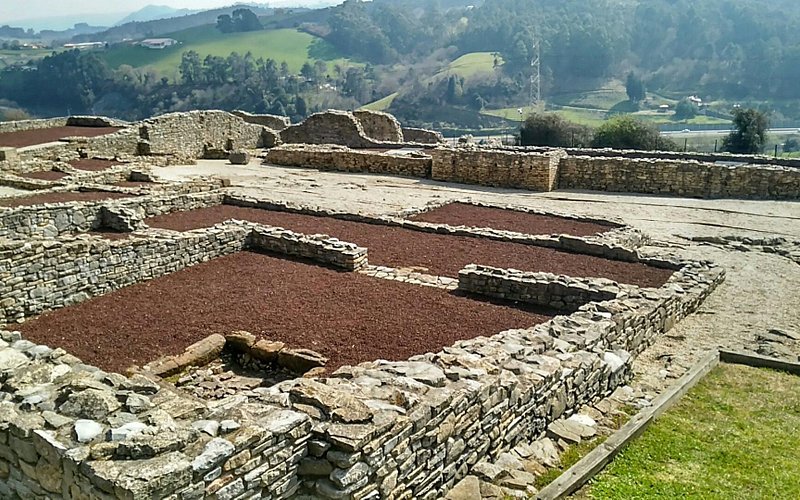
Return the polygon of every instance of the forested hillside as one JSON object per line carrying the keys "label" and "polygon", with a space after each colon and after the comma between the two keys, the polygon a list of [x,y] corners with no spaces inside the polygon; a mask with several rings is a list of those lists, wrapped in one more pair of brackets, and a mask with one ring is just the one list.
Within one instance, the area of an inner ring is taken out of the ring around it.
{"label": "forested hillside", "polygon": [[[280,78],[280,88],[261,88],[257,93],[247,90],[254,80],[236,75],[260,72],[269,61],[246,53],[267,54],[278,68],[286,60],[298,61],[299,56],[238,44],[235,40],[262,40],[257,36],[217,33],[205,38],[217,45],[196,50],[201,63],[216,68],[218,75],[201,83],[184,75],[177,55],[151,66],[142,58],[125,60],[126,52],[112,45],[107,50],[114,57],[98,53],[74,54],[76,67],[92,70],[67,72],[62,79],[53,79],[49,69],[56,59],[40,63],[35,71],[13,67],[0,72],[0,97],[38,113],[48,113],[42,97],[50,86],[58,85],[51,95],[75,94],[70,101],[89,111],[98,107],[129,118],[189,106],[220,107],[237,104],[219,89],[246,97],[239,106],[256,109],[289,109],[301,97],[300,111],[310,112],[331,105],[350,108],[365,105],[394,112],[406,121],[479,128],[502,125],[495,116],[508,117],[529,102],[529,84],[535,39],[540,43],[543,98],[562,113],[583,113],[583,119],[603,120],[607,113],[639,111],[641,105],[675,107],[683,97],[696,96],[713,105],[702,109],[705,120],[723,119],[737,102],[755,103],[785,120],[800,120],[800,31],[800,2],[789,0],[517,0],[376,0],[372,2],[347,1],[336,7],[302,12],[282,10],[259,17],[264,30],[293,29],[321,40],[309,47],[302,75],[296,62],[286,69],[297,85]],[[631,79],[645,91],[640,98],[625,97],[625,82]],[[121,87],[140,94],[142,85],[151,93],[156,83],[162,87],[148,98],[126,96]],[[241,58],[253,66],[242,73],[232,69]],[[232,61],[226,71],[212,56]],[[102,75],[103,81],[87,83],[87,75]],[[195,30],[216,30],[213,24]],[[189,46],[170,49],[188,52]],[[170,34],[160,24],[157,32]],[[219,53],[235,52],[230,59]],[[345,68],[340,61],[354,62]],[[171,35],[180,40],[182,31]]]}

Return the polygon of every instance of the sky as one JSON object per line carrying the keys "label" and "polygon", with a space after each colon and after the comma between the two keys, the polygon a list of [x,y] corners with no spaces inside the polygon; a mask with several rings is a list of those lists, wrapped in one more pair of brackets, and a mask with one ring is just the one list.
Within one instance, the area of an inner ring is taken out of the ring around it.
{"label": "sky", "polygon": [[[34,19],[66,17],[74,17],[81,14],[96,16],[111,14],[120,14],[119,19],[148,5],[165,5],[176,8],[201,9],[228,6],[243,0],[126,0],[120,1],[110,0],[0,0],[0,25],[8,24],[19,25],[18,21]],[[285,6],[316,5],[322,3],[318,0],[254,0],[246,3],[267,3],[274,7]]]}

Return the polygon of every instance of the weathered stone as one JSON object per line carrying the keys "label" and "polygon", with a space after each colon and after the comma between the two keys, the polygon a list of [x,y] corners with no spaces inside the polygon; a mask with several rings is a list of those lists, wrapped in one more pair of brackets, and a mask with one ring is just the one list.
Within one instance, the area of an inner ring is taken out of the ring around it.
{"label": "weathered stone", "polygon": [[323,476],[327,477],[333,470],[333,465],[328,460],[320,459],[305,458],[300,461],[298,473],[303,476]]}
{"label": "weathered stone", "polygon": [[273,362],[277,360],[278,354],[286,345],[282,342],[274,342],[266,340],[259,340],[250,348],[250,355],[255,359],[266,362]]}
{"label": "weathered stone", "polygon": [[477,476],[468,475],[456,484],[448,493],[445,498],[447,500],[481,500],[480,482]]}
{"label": "weathered stone", "polygon": [[225,336],[226,341],[225,348],[238,352],[249,352],[250,348],[255,344],[257,339],[252,333],[244,331],[235,331]]}
{"label": "weathered stone", "polygon": [[279,365],[289,370],[300,374],[304,373],[313,368],[322,367],[327,363],[328,359],[314,351],[306,349],[291,349],[285,348],[278,351],[277,361]]}
{"label": "weathered stone", "polygon": [[12,349],[0,349],[0,372],[14,370],[26,364],[30,361],[29,358],[22,353]]}
{"label": "weathered stone", "polygon": [[359,483],[361,481],[366,478],[369,473],[369,467],[364,462],[359,462],[347,469],[335,469],[330,474],[330,480],[340,488],[348,488]]}
{"label": "weathered stone", "polygon": [[104,429],[102,425],[92,420],[83,419],[75,420],[74,430],[77,441],[81,443],[86,443],[90,442],[102,434]]}
{"label": "weathered stone", "polygon": [[198,472],[205,472],[221,464],[234,454],[236,448],[230,441],[220,438],[214,438],[206,445],[202,453],[195,458],[191,464],[193,471]]}
{"label": "weathered stone", "polygon": [[110,441],[120,441],[125,440],[142,433],[144,431],[149,427],[145,424],[140,422],[134,422],[125,424],[120,427],[111,429],[110,434]]}

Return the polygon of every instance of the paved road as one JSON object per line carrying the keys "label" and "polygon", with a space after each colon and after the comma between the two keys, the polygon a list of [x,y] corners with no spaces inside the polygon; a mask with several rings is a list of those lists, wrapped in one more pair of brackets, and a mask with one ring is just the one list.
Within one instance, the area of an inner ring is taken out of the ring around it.
{"label": "paved road", "polygon": [[[723,136],[728,134],[731,130],[693,130],[689,127],[690,132],[680,131],[663,131],[661,135],[690,136],[702,135],[717,136]],[[769,134],[788,134],[800,132],[797,128],[775,128],[767,130]]]}

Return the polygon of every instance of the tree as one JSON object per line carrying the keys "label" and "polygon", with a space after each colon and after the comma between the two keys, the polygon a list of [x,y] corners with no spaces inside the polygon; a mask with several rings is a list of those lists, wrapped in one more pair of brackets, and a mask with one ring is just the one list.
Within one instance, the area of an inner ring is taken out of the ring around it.
{"label": "tree", "polygon": [[733,112],[733,120],[734,130],[727,136],[723,140],[723,150],[733,153],[750,154],[762,152],[767,140],[767,131],[769,127],[769,120],[766,114],[758,110],[750,108],[746,109],[736,108]]}
{"label": "tree", "polygon": [[600,127],[596,129],[594,138],[592,142],[592,147],[603,148],[647,150],[677,150],[675,143],[668,139],[660,136],[660,132],[655,126],[636,119],[628,115],[615,117],[603,123]]}
{"label": "tree", "polygon": [[687,98],[682,98],[676,106],[674,116],[675,119],[682,120],[694,118],[698,113],[698,106]]}
{"label": "tree", "polygon": [[237,32],[245,32],[262,30],[263,27],[258,18],[250,9],[244,8],[240,8],[233,11],[232,16],[232,20]]}
{"label": "tree", "polygon": [[783,147],[783,152],[795,152],[800,151],[800,140],[796,137],[790,137],[784,142]]}
{"label": "tree", "polygon": [[300,96],[296,96],[295,101],[295,110],[296,114],[304,118],[308,115],[307,105],[306,101]]}
{"label": "tree", "polygon": [[182,58],[179,69],[183,82],[188,85],[194,85],[202,82],[203,72],[203,65],[200,56],[196,51],[190,50],[182,54]]}
{"label": "tree", "polygon": [[627,76],[626,85],[626,92],[630,101],[634,103],[638,103],[646,99],[646,89],[642,80],[631,71]]}
{"label": "tree", "polygon": [[588,146],[591,141],[591,129],[571,122],[554,113],[533,113],[527,117],[520,130],[520,144],[524,146],[576,147]]}
{"label": "tree", "polygon": [[231,16],[226,14],[218,16],[216,26],[219,31],[223,33],[231,33],[235,31],[235,26]]}

